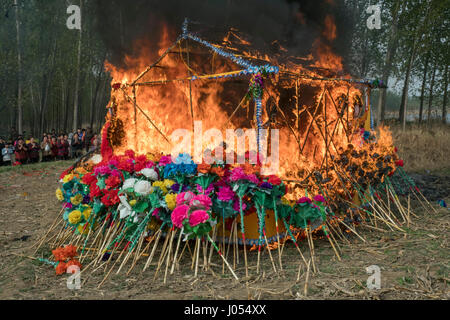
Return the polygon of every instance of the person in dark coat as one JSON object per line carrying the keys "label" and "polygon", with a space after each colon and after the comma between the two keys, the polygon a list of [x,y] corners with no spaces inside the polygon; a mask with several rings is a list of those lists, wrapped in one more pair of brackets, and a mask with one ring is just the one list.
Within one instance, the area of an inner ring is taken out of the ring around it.
{"label": "person in dark coat", "polygon": [[31,137],[30,142],[27,147],[28,151],[28,155],[30,163],[35,163],[39,162],[39,155],[40,147],[38,143],[37,144],[33,137],[32,139]]}
{"label": "person in dark coat", "polygon": [[51,158],[54,162],[57,158],[58,154],[58,150],[57,141],[56,137],[52,137],[51,140]]}

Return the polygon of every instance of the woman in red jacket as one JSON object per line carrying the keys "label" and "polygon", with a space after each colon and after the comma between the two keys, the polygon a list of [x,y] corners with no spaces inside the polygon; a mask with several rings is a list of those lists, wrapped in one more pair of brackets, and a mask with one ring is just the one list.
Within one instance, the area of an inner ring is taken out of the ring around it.
{"label": "woman in red jacket", "polygon": [[18,162],[21,164],[26,164],[28,159],[28,150],[25,144],[25,142],[22,138],[20,139],[19,139],[15,147],[15,156],[16,162]]}

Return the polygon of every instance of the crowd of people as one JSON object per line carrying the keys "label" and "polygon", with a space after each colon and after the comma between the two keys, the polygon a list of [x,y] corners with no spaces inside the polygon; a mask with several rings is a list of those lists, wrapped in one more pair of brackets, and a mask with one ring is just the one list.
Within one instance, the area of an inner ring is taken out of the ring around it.
{"label": "crowd of people", "polygon": [[88,130],[79,128],[76,132],[67,134],[65,133],[56,134],[56,130],[52,129],[51,133],[43,133],[40,140],[31,136],[27,141],[24,135],[15,135],[13,130],[9,140],[0,139],[0,149],[1,153],[0,162],[0,166],[13,165],[21,165],[40,162],[47,162],[51,161],[75,159],[90,151],[94,150],[100,146],[100,136],[94,133],[89,128]]}

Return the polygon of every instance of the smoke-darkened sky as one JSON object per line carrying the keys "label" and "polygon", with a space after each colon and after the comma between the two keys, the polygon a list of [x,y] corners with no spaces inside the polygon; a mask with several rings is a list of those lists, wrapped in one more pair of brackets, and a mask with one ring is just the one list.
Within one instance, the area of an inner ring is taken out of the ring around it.
{"label": "smoke-darkened sky", "polygon": [[[97,29],[100,33],[108,49],[112,53],[111,62],[115,64],[121,64],[124,56],[133,54],[133,45],[136,40],[147,39],[149,44],[158,39],[161,32],[162,23],[169,24],[172,28],[174,40],[181,31],[181,25],[186,17],[193,21],[192,28],[201,33],[207,40],[209,36],[218,35],[223,37],[229,28],[233,27],[248,35],[256,49],[260,49],[276,40],[290,51],[291,55],[304,56],[310,53],[313,42],[322,35],[324,28],[324,22],[327,15],[333,16],[337,29],[337,38],[330,44],[334,51],[345,59],[350,46],[351,22],[349,17],[341,0],[166,0],[96,0]],[[325,44],[329,40],[322,39]]]}

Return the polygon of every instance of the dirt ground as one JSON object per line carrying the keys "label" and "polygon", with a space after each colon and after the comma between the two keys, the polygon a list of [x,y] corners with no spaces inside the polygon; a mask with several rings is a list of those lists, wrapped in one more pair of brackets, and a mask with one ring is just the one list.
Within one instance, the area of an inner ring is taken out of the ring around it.
{"label": "dirt ground", "polygon": [[[153,282],[154,266],[142,274],[143,259],[127,277],[125,272],[111,275],[102,287],[97,288],[105,274],[101,268],[90,276],[82,274],[82,289],[71,291],[66,286],[68,275],[56,276],[53,268],[30,258],[34,250],[30,248],[48,229],[59,209],[55,194],[58,184],[57,177],[69,164],[63,162],[9,170],[0,170],[0,299],[188,299],[192,300],[215,299],[450,299],[449,283],[449,249],[450,213],[447,208],[439,208],[437,214],[427,213],[417,202],[412,202],[412,210],[416,216],[405,233],[381,232],[362,227],[357,230],[366,242],[355,236],[349,236],[349,242],[339,242],[342,261],[338,261],[329,243],[325,240],[315,240],[317,272],[308,275],[304,266],[299,273],[300,257],[291,242],[286,246],[282,257],[283,271],[275,274],[266,251],[263,255],[263,273],[256,275],[256,252],[249,252],[250,278],[244,280],[245,272],[241,264],[237,271],[240,281],[235,281],[229,271],[222,272],[222,263],[218,256],[213,260],[212,270],[206,271],[200,270],[198,278],[194,278],[189,253],[181,262],[181,269],[167,279],[167,285],[162,282],[163,271]],[[381,290],[369,290],[366,286],[368,275],[365,268],[375,264],[381,268]],[[450,181],[450,173],[432,173],[441,181]],[[444,192],[446,202],[450,203],[450,189],[446,182]],[[308,260],[308,248],[305,242],[300,246]],[[277,250],[272,254],[277,261]]]}

